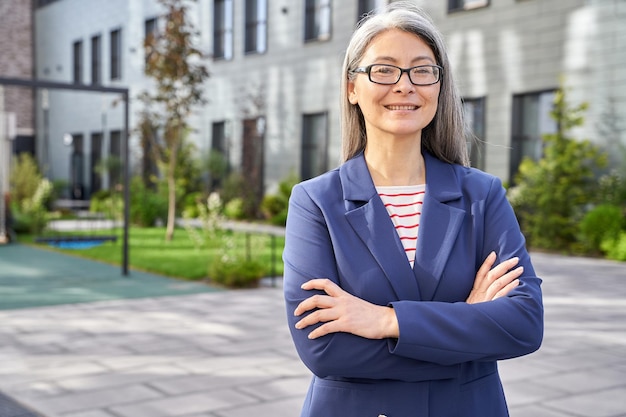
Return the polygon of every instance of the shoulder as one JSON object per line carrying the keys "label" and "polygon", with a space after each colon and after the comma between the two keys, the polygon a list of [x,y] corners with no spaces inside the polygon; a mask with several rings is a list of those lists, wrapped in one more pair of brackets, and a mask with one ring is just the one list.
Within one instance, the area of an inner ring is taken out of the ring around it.
{"label": "shoulder", "polygon": [[318,176],[301,182],[293,187],[292,192],[292,199],[296,200],[309,199],[315,201],[319,201],[324,198],[328,199],[334,196],[341,196],[342,190],[339,172],[339,167]]}

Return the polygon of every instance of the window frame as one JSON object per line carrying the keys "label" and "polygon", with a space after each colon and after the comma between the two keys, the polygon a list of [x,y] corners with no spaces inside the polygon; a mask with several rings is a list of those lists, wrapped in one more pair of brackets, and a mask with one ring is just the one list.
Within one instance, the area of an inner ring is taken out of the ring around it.
{"label": "window frame", "polygon": [[[268,0],[246,0],[244,8],[244,54],[262,54],[266,52],[268,41],[267,37],[268,33],[267,27],[268,19]],[[255,11],[253,16],[251,12],[252,8]],[[249,36],[253,33],[253,39]]]}
{"label": "window frame", "polygon": [[90,41],[91,45],[91,83],[94,85],[98,85],[102,84],[102,38],[101,34],[97,34],[92,36]]}
{"label": "window frame", "polygon": [[[304,43],[329,41],[332,37],[332,4],[331,0],[305,0],[304,11]],[[326,31],[323,31],[324,22],[328,26]],[[324,15],[326,12],[327,16],[326,20]]]}
{"label": "window frame", "polygon": [[73,83],[78,84],[83,84],[83,73],[84,69],[83,64],[83,55],[84,53],[83,40],[81,39],[73,42],[72,47],[72,79]]}
{"label": "window frame", "polygon": [[462,12],[484,8],[491,6],[490,5],[490,0],[448,0],[448,5],[447,7],[448,13]]}
{"label": "window frame", "polygon": [[[550,113],[553,108],[554,98],[557,88],[543,90],[523,93],[513,95],[511,110],[511,134],[509,166],[509,180],[510,184],[514,184],[514,178],[518,171],[521,161],[526,157],[530,157],[534,159],[540,158],[543,154],[543,135],[555,132],[558,127],[557,122],[550,118]],[[528,133],[525,121],[529,120],[528,116],[529,109],[525,100],[536,98],[536,106],[537,112],[534,116],[537,128],[537,132]],[[534,148],[534,156],[524,151],[529,148]],[[546,111],[542,113],[541,108],[544,106]],[[548,108],[550,102],[552,107]]]}
{"label": "window frame", "polygon": [[[486,163],[485,140],[486,114],[486,96],[473,98],[462,98],[463,108],[465,114],[465,118],[472,132],[473,136],[468,143],[468,149],[470,157],[471,166],[485,171]],[[468,114],[468,108],[470,104],[472,108],[472,114]]]}
{"label": "window frame", "polygon": [[[309,179],[328,171],[329,135],[329,111],[321,111],[323,112],[306,113],[302,114],[302,129],[300,145],[300,178],[303,180]],[[319,122],[319,118],[323,118],[323,132],[312,131],[312,127]],[[311,158],[314,154],[317,158]],[[319,138],[323,139],[320,141],[316,140]]]}
{"label": "window frame", "polygon": [[[234,55],[234,0],[213,0],[213,60],[232,60]],[[222,4],[221,12],[218,8],[218,4]],[[219,55],[216,51],[220,51]]]}
{"label": "window frame", "polygon": [[111,30],[109,35],[110,41],[110,80],[113,81],[121,80],[122,78],[122,28],[117,28],[112,30]]}

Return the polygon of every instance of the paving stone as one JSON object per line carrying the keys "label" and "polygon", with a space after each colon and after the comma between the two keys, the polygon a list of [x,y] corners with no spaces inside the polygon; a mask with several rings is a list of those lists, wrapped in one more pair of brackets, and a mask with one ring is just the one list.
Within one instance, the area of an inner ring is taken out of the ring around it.
{"label": "paving stone", "polygon": [[545,404],[554,409],[569,413],[574,416],[595,417],[615,417],[623,414],[626,409],[626,384],[624,386],[597,392],[593,392],[571,396],[557,400],[545,402]]}

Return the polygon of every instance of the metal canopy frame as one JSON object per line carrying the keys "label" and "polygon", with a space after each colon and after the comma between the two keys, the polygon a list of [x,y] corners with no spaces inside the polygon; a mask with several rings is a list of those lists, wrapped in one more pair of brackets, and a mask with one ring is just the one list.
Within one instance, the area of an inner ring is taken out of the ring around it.
{"label": "metal canopy frame", "polygon": [[[126,276],[129,272],[128,263],[128,254],[129,250],[128,245],[129,215],[130,211],[129,168],[129,88],[121,88],[107,87],[95,85],[86,85],[48,81],[33,79],[5,78],[0,77],[0,86],[14,86],[32,88],[36,91],[39,89],[48,89],[67,90],[116,94],[121,95],[124,102],[124,127],[122,156],[123,162],[123,182],[124,186],[123,197],[124,204],[123,217],[123,234],[122,257],[122,275]],[[4,199],[4,195],[0,197]]]}

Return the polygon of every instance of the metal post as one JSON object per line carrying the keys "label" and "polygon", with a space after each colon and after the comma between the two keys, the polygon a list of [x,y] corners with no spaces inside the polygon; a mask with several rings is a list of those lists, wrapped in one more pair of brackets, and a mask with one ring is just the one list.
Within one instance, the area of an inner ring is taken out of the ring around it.
{"label": "metal post", "polygon": [[124,219],[123,224],[124,231],[123,240],[123,250],[122,273],[124,276],[128,276],[129,251],[129,247],[128,243],[129,237],[130,200],[129,179],[130,171],[129,167],[130,163],[129,158],[129,96],[127,91],[123,93],[124,107],[124,130],[123,153],[123,166],[124,188],[123,192],[124,200],[124,211],[123,215]]}
{"label": "metal post", "polygon": [[271,234],[271,283],[272,287],[276,287],[275,279],[276,281],[276,259],[275,255],[276,243],[276,236],[273,234]]}

